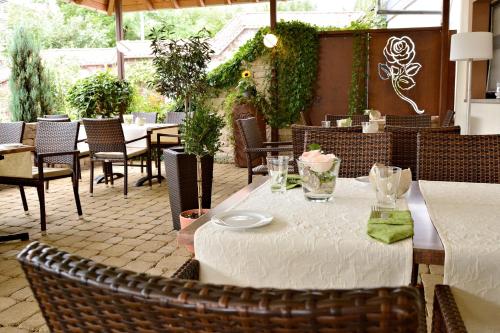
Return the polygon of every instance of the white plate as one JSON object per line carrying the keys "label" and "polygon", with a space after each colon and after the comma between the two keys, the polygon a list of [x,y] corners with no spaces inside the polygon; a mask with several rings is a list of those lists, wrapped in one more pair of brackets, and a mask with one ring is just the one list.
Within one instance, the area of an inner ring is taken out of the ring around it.
{"label": "white plate", "polygon": [[369,176],[361,176],[354,179],[357,181],[363,183],[370,183],[370,181]]}
{"label": "white plate", "polygon": [[24,145],[20,143],[6,143],[4,144],[0,144],[0,146],[2,146],[8,148],[14,148],[21,147]]}
{"label": "white plate", "polygon": [[233,211],[230,211],[215,215],[212,219],[212,222],[222,227],[230,229],[249,229],[264,226],[272,222],[273,216],[267,213],[257,211],[241,210],[237,210]]}

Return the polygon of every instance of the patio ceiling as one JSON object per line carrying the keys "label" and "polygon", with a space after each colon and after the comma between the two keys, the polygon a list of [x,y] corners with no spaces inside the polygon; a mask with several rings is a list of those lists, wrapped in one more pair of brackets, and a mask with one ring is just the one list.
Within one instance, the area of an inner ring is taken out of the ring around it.
{"label": "patio ceiling", "polygon": [[[152,10],[165,9],[177,9],[193,7],[204,7],[221,5],[244,4],[251,3],[268,2],[265,0],[122,0],[122,11],[127,12]],[[76,4],[106,12],[110,15],[115,11],[115,0],[70,0]]]}

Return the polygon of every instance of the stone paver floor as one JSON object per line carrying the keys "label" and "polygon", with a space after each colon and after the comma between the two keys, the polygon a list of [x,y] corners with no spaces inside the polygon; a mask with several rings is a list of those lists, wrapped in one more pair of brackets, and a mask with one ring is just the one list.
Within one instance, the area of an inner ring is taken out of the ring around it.
{"label": "stone paver floor", "polygon": [[[128,200],[123,197],[123,180],[116,181],[114,187],[107,187],[103,184],[94,187],[94,197],[89,197],[89,171],[84,171],[82,175],[83,180],[80,184],[80,194],[84,216],[80,220],[76,212],[70,180],[64,179],[51,182],[49,191],[46,195],[47,231],[45,235],[40,232],[38,199],[34,188],[25,188],[31,215],[24,215],[18,189],[14,187],[0,187],[0,233],[9,233],[29,231],[31,241],[40,241],[78,255],[89,258],[101,263],[125,268],[130,270],[168,277],[191,256],[186,250],[177,246],[176,233],[172,227],[167,187],[163,181],[160,186],[155,183],[152,190],[147,186],[138,188],[132,185],[141,175],[138,168],[130,168]],[[28,242],[0,243],[0,333],[19,332],[49,332],[15,256]],[[214,178],[212,202],[214,206],[246,184],[246,169],[240,169],[228,164],[216,164],[214,170]]]}

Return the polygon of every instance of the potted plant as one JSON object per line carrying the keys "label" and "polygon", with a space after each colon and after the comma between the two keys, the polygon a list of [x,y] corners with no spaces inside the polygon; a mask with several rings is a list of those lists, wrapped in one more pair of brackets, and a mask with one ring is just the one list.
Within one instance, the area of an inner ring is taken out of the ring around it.
{"label": "potted plant", "polygon": [[102,117],[107,118],[119,115],[121,117],[123,113],[127,110],[132,100],[133,94],[133,88],[127,81],[119,79],[108,71],[102,71],[88,77],[77,81],[68,91],[68,100],[71,105],[79,111],[80,118]]}
{"label": "potted plant", "polygon": [[185,227],[208,211],[208,209],[203,209],[203,176],[202,159],[209,156],[213,166],[213,158],[220,147],[220,141],[221,131],[224,126],[224,121],[222,117],[213,112],[207,104],[198,105],[197,111],[192,116],[187,118],[182,126],[182,138],[184,142],[185,153],[194,155],[196,159],[197,209],[192,209],[181,212],[180,217],[181,228]]}
{"label": "potted plant", "polygon": [[[192,104],[196,103],[207,90],[207,68],[213,52],[208,41],[209,33],[204,29],[195,35],[182,40],[175,40],[170,25],[164,25],[157,29],[153,29],[150,36],[153,55],[153,63],[155,70],[151,84],[160,94],[176,101],[183,101],[185,112],[193,110]],[[199,207],[199,194],[202,199],[201,207],[210,208],[211,200],[211,189],[213,169],[213,157],[209,154],[191,154],[199,152],[189,144],[185,147],[178,147],[165,150],[163,156],[170,201],[173,226],[176,230],[180,230],[180,212]],[[208,111],[208,117],[205,109],[199,116],[189,113],[185,121],[188,124],[199,124],[199,117],[206,117],[211,120],[212,113]],[[200,178],[202,191],[198,191],[200,185],[196,176],[201,163],[203,179]],[[194,134],[186,135],[184,126],[181,130],[183,134],[183,140],[190,142]],[[187,128],[188,132],[191,127],[191,133],[197,129],[193,126]],[[198,105],[195,114],[199,112]]]}

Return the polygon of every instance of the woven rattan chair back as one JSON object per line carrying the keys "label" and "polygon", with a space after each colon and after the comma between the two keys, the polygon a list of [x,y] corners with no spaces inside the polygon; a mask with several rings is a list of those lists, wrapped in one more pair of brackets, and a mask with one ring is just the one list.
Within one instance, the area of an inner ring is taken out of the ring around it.
{"label": "woven rattan chair back", "polygon": [[392,163],[396,166],[406,169],[407,168],[411,169],[413,180],[417,180],[417,136],[419,132],[451,134],[460,134],[460,127],[440,127],[436,128],[428,127],[410,127],[390,126],[386,126],[384,131],[392,133],[393,147]]}
{"label": "woven rattan chair back", "polygon": [[[57,122],[45,121],[43,122],[38,122],[37,125],[35,140],[35,150],[37,154],[42,153],[47,153],[68,152],[76,150],[80,122]],[[73,155],[62,155],[58,156],[48,157],[44,158],[44,162],[51,164],[66,164],[73,167]]]}
{"label": "woven rattan chair back", "polygon": [[87,138],[87,142],[89,146],[89,150],[91,153],[104,152],[121,152],[126,153],[125,139],[122,126],[119,118],[101,119],[89,119],[85,118],[83,121]]}
{"label": "woven rattan chair back", "polygon": [[445,127],[453,126],[454,124],[455,111],[453,110],[448,110],[446,114],[444,119],[443,120],[442,126]]}
{"label": "woven rattan chair back", "polygon": [[417,176],[419,180],[447,181],[462,182],[491,183],[500,183],[500,135],[451,135],[428,133],[419,133],[418,138],[417,155],[418,159],[417,170]]}
{"label": "woven rattan chair back", "polygon": [[202,284],[198,281],[155,277],[105,266],[58,250],[40,243],[32,243],[17,256],[44,316],[50,331],[55,333],[70,332],[154,332],[158,333],[183,332],[187,333],[202,332],[236,333],[265,332],[285,332],[289,333],[318,332],[417,332],[422,333],[426,331],[425,316],[425,306],[418,290],[410,287],[346,290],[290,290],[243,288],[231,286]]}
{"label": "woven rattan chair back", "polygon": [[[252,118],[240,119],[236,121],[240,130],[241,135],[245,148],[260,148],[264,147],[264,142],[262,138],[262,134],[260,132],[257,120],[255,117],[250,117]],[[250,162],[257,158],[262,158],[266,157],[266,152],[260,152],[258,153],[250,153]]]}
{"label": "woven rattan chair back", "polygon": [[[338,132],[356,132],[361,133],[363,129],[359,126],[345,127],[334,127],[326,128],[319,126],[292,125],[292,134],[293,154],[294,160],[298,159],[303,152],[307,150],[307,147],[305,141],[305,132],[323,132],[327,133]],[[296,174],[298,171],[297,164],[294,162],[294,167]]]}
{"label": "woven rattan chair back", "polygon": [[392,146],[391,137],[391,133],[377,133],[373,134],[357,133],[348,133],[311,131],[306,133],[305,138],[306,145],[313,144],[319,144],[325,153],[332,153],[341,159],[341,165],[339,175],[340,177],[353,178],[368,175],[372,167],[376,163],[391,164]]}
{"label": "woven rattan chair back", "polygon": [[346,119],[346,118],[350,118],[352,122],[352,126],[361,126],[362,121],[363,122],[368,122],[369,120],[369,116],[367,115],[336,115],[328,114],[325,116],[325,120],[330,121],[331,121],[331,126],[337,127],[337,120]]}
{"label": "woven rattan chair back", "polygon": [[431,115],[386,115],[386,121],[385,125],[388,126],[413,127],[431,127]]}
{"label": "woven rattan chair back", "polygon": [[[172,124],[182,124],[187,116],[188,115],[184,112],[168,112],[166,117],[165,119],[165,123]],[[190,114],[192,113],[187,113]]]}
{"label": "woven rattan chair back", "polygon": [[137,118],[141,118],[145,119],[145,123],[152,124],[157,122],[158,113],[156,112],[134,112],[132,113],[133,119],[134,124]]}
{"label": "woven rattan chair back", "polygon": [[25,123],[21,121],[19,122],[0,123],[0,144],[11,143],[21,143],[23,138]]}

